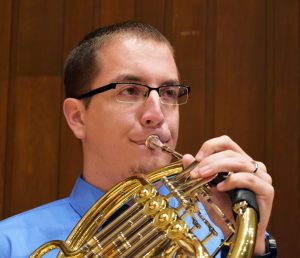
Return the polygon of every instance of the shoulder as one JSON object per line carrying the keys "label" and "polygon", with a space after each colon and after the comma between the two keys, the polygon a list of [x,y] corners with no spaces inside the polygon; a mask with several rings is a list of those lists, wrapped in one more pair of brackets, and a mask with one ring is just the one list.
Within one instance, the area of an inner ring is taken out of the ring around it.
{"label": "shoulder", "polygon": [[0,222],[0,247],[1,253],[4,252],[5,256],[2,257],[26,257],[40,245],[51,240],[58,239],[64,240],[80,218],[80,217],[70,205],[69,198],[58,200],[8,218]]}
{"label": "shoulder", "polygon": [[[60,221],[65,219],[69,220],[69,217],[73,215],[76,217],[76,215],[78,216],[71,206],[69,202],[69,198],[65,198],[38,207],[10,217],[0,222],[0,232],[11,229],[23,229],[29,226],[36,227],[41,224],[44,224],[44,222],[53,222],[56,220]],[[59,215],[64,215],[68,217],[66,217]]]}

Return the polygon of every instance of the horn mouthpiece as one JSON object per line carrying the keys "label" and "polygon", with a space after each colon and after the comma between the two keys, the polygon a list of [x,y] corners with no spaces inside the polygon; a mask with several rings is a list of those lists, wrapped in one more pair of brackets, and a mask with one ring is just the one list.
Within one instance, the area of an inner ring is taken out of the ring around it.
{"label": "horn mouthpiece", "polygon": [[152,150],[156,148],[158,148],[165,152],[169,153],[170,154],[174,157],[178,159],[182,159],[183,155],[179,153],[174,150],[173,150],[165,144],[164,144],[160,141],[159,136],[155,135],[149,135],[146,140],[145,143],[145,144],[148,148]]}

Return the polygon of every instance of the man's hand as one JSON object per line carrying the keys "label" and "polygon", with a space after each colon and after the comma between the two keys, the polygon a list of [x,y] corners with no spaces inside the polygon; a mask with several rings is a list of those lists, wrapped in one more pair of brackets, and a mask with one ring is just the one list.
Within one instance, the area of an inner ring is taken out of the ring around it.
{"label": "man's hand", "polygon": [[[255,254],[265,254],[265,234],[271,213],[272,206],[274,195],[274,189],[272,185],[272,178],[267,172],[266,166],[261,162],[255,161],[248,155],[232,140],[227,136],[221,136],[207,141],[203,144],[195,158],[191,155],[187,154],[183,156],[183,163],[185,167],[195,160],[199,161],[198,165],[191,173],[191,178],[208,177],[223,171],[229,171],[233,173],[222,182],[217,185],[217,190],[222,192],[238,188],[245,188],[254,192],[256,196],[256,200],[260,211],[260,220],[258,227],[255,250]],[[255,163],[259,164],[257,169]],[[224,202],[228,202],[224,198]]]}

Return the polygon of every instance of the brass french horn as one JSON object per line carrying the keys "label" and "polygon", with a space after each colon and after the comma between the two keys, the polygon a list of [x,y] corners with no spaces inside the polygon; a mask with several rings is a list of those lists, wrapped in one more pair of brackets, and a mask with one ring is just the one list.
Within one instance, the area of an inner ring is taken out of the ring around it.
{"label": "brass french horn", "polygon": [[[253,193],[247,190],[236,190],[231,193],[233,203],[232,209],[236,217],[235,227],[211,199],[210,191],[211,187],[226,177],[226,172],[209,178],[192,180],[189,176],[190,172],[199,163],[195,162],[183,170],[182,162],[178,161],[146,175],[138,175],[127,179],[116,185],[94,204],[78,223],[65,241],[51,241],[38,248],[30,257],[35,258],[41,257],[51,250],[56,249],[60,251],[57,257],[93,257],[97,258],[104,257],[110,258],[119,257],[123,258],[128,257],[194,257],[199,258],[214,257],[225,246],[229,249],[227,257],[236,258],[252,257],[255,244],[258,216],[258,211]],[[216,212],[229,229],[229,233],[221,244],[210,255],[205,246],[217,233],[210,221],[200,212],[198,204],[200,199],[206,201]],[[150,148],[159,148],[179,159],[183,156],[162,143],[156,135],[151,135],[147,139],[145,144]],[[126,210],[104,227],[102,225],[124,206],[127,202],[131,203]],[[207,231],[200,241],[195,232],[201,230],[202,227],[207,227]],[[164,196],[157,190],[157,185],[164,185],[168,193]],[[188,226],[185,220],[188,216],[193,224]],[[170,201],[175,198],[177,205],[172,205]]]}

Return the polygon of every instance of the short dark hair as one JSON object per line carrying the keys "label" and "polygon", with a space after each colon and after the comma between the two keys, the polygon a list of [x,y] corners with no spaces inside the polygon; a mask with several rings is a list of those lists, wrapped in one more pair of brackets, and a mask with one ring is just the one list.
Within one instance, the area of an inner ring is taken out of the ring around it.
{"label": "short dark hair", "polygon": [[118,23],[100,28],[86,35],[75,47],[71,52],[68,57],[65,65],[64,72],[65,98],[76,97],[88,91],[93,80],[99,72],[100,68],[96,60],[96,51],[100,49],[106,43],[118,36],[127,35],[134,36],[138,38],[155,41],[167,44],[173,53],[173,49],[170,43],[162,33],[152,26],[144,23],[133,21],[126,21],[128,22]]}

